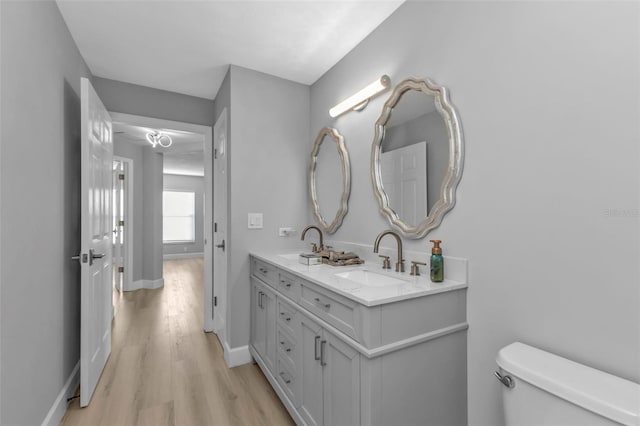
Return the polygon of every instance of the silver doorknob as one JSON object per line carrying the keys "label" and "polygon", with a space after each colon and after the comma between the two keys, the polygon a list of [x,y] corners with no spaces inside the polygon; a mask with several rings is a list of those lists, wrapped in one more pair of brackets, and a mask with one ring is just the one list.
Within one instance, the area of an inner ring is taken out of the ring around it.
{"label": "silver doorknob", "polygon": [[99,259],[105,257],[105,254],[103,253],[95,253],[93,249],[90,249],[89,252],[89,265],[91,265],[95,262],[92,261],[95,259]]}
{"label": "silver doorknob", "polygon": [[72,256],[71,259],[80,261],[82,263],[87,263],[88,261],[88,256],[85,252],[84,254],[80,254],[76,256]]}

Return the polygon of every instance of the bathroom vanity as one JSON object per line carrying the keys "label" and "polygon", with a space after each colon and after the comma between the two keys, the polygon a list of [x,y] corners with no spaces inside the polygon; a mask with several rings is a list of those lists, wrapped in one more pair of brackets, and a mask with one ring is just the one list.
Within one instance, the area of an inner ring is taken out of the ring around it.
{"label": "bathroom vanity", "polygon": [[467,423],[466,412],[466,283],[447,280],[437,284],[429,282],[428,273],[418,277],[403,273],[385,272],[380,266],[367,264],[353,267],[309,266],[298,263],[297,253],[274,253],[251,253],[251,353],[297,424],[316,425],[461,425]]}

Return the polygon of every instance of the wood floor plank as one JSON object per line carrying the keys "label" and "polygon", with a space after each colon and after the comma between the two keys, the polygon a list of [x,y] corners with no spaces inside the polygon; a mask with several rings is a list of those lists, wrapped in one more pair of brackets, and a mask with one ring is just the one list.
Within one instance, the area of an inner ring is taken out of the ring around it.
{"label": "wood floor plank", "polygon": [[226,367],[223,350],[215,333],[203,333],[203,260],[196,258],[164,261],[164,288],[153,290],[140,290],[114,295],[117,315],[112,324],[112,351],[89,406],[81,409],[77,399],[70,403],[61,425],[121,426],[136,425],[164,426],[247,425],[294,425],[293,421],[258,367],[254,363],[230,369]]}

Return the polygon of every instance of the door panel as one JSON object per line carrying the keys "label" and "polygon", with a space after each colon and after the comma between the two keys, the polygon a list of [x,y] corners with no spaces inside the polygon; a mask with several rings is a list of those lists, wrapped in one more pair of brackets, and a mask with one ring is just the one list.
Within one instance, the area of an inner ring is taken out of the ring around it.
{"label": "door panel", "polygon": [[324,363],[323,372],[324,394],[324,416],[325,424],[332,425],[360,425],[360,356],[358,352],[344,343],[324,329],[325,350],[323,356]]}
{"label": "door panel", "polygon": [[112,289],[112,231],[111,227],[112,169],[112,158],[113,152],[111,118],[87,78],[81,80],[81,120],[82,124],[81,157],[82,200],[81,205],[81,322],[81,385],[80,406],[88,405],[99,378],[109,356],[111,347]]}
{"label": "door panel", "polygon": [[213,324],[214,332],[220,336],[222,341],[226,341],[224,334],[226,326],[226,298],[227,276],[227,252],[229,244],[227,237],[227,123],[227,112],[226,107],[214,125],[213,145],[214,149],[213,171],[214,195],[213,210],[214,232],[213,241],[214,239],[213,295],[218,304],[213,309]]}
{"label": "door panel", "polygon": [[299,356],[298,365],[300,369],[299,373],[300,407],[299,411],[305,422],[310,425],[323,425],[323,376],[319,358],[320,342],[322,335],[322,328],[313,321],[302,315],[301,316],[301,342],[299,342]]}

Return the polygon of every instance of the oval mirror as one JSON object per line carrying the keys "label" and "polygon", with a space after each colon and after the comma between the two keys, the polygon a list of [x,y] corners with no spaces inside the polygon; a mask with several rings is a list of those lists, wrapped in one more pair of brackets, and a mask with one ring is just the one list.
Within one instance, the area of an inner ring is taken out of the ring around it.
{"label": "oval mirror", "polygon": [[[348,209],[348,201],[350,194],[350,166],[348,154],[341,134],[335,129],[326,127],[321,129],[316,139],[312,150],[309,173],[310,191],[311,199],[314,215],[323,231],[329,234],[333,233],[339,228]],[[331,222],[327,222],[326,218],[330,218]]]}
{"label": "oval mirror", "polygon": [[407,79],[397,85],[383,107],[381,114],[376,122],[371,161],[371,172],[374,190],[382,214],[386,216],[391,225],[404,236],[410,238],[421,238],[441,223],[443,216],[455,205],[455,191],[461,176],[463,161],[463,146],[461,129],[456,111],[450,103],[447,90],[429,80]]}

